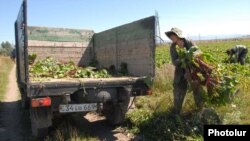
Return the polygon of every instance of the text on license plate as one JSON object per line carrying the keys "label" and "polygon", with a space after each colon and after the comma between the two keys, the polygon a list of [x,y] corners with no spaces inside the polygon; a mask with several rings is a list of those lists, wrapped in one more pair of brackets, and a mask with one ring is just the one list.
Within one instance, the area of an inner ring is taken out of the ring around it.
{"label": "text on license plate", "polygon": [[59,108],[59,112],[61,113],[76,112],[91,111],[96,111],[97,109],[97,103],[89,103],[87,104],[74,104],[60,105]]}

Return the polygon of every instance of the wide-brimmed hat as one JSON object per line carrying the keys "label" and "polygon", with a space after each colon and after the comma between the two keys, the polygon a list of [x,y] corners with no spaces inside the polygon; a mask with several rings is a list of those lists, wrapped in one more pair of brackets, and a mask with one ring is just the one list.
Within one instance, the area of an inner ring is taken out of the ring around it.
{"label": "wide-brimmed hat", "polygon": [[176,28],[173,28],[169,31],[165,32],[166,35],[169,39],[170,37],[170,35],[174,34],[178,37],[180,38],[184,38],[182,35],[182,31],[179,29],[175,27]]}

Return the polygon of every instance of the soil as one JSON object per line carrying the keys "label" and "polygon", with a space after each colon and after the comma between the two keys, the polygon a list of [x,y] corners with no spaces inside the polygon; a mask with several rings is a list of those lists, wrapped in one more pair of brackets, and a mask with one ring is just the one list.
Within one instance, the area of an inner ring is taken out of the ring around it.
{"label": "soil", "polygon": [[91,129],[91,133],[92,135],[97,137],[100,141],[130,141],[132,137],[132,135],[127,133],[125,133],[124,129],[120,128],[121,127],[116,127],[109,125],[105,119],[105,117],[99,115],[99,114],[94,113],[90,113],[86,115],[85,118],[86,119],[88,120],[90,129]]}

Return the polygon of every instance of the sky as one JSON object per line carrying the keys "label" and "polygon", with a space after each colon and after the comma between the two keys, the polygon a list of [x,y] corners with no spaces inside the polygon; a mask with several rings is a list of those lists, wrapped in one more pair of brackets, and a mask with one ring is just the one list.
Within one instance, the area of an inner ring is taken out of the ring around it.
{"label": "sky", "polygon": [[[238,34],[245,35],[250,34],[250,0],[28,0],[28,25],[70,28],[83,29],[92,29],[96,32],[98,32],[150,16],[155,15],[155,11],[158,11],[161,35],[163,39],[167,39],[164,33],[173,27],[177,27],[184,31],[184,36],[203,36],[212,35],[216,36],[225,35]],[[14,25],[22,0],[0,0],[0,42],[7,41],[14,43]]]}

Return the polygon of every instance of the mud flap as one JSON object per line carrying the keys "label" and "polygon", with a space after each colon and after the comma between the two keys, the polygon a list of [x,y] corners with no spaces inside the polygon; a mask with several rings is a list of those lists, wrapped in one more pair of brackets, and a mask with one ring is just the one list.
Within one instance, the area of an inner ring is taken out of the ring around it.
{"label": "mud flap", "polygon": [[40,138],[45,137],[48,133],[48,129],[52,124],[52,111],[50,107],[41,107],[37,108],[31,108],[30,111],[30,118],[31,122],[32,134],[34,137]]}

